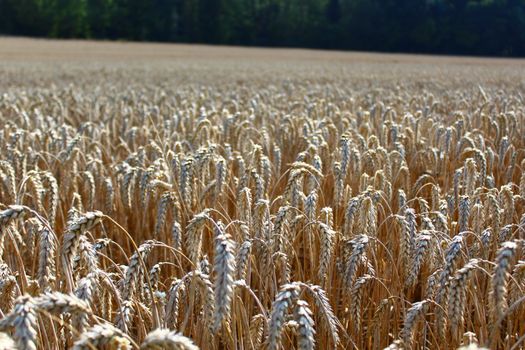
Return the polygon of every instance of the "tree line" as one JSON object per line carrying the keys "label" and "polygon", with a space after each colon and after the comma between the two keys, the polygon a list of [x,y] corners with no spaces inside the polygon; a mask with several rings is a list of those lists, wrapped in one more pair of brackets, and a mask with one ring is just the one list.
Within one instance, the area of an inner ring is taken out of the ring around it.
{"label": "tree line", "polygon": [[301,47],[332,49],[401,52],[503,56],[525,56],[525,0],[148,0],[0,0],[0,33],[11,35],[36,36],[59,38],[83,38],[125,40],[265,46]]}

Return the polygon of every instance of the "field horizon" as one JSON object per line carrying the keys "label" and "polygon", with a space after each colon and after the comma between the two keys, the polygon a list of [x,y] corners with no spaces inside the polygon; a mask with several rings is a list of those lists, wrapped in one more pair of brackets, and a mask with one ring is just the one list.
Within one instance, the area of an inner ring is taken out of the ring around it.
{"label": "field horizon", "polygon": [[[101,59],[161,59],[194,58],[203,53],[212,53],[221,58],[244,57],[250,58],[258,56],[262,58],[274,57],[283,59],[340,60],[348,63],[365,61],[388,63],[435,63],[448,64],[452,63],[465,64],[510,64],[525,65],[525,58],[488,57],[480,56],[445,55],[418,54],[412,53],[388,53],[357,51],[327,50],[303,48],[271,47],[240,46],[201,44],[150,42],[73,39],[57,39],[11,36],[0,36],[0,57],[1,61],[18,60],[46,60],[50,59],[83,60],[96,58]],[[148,52],[153,49],[158,49],[158,53]]]}

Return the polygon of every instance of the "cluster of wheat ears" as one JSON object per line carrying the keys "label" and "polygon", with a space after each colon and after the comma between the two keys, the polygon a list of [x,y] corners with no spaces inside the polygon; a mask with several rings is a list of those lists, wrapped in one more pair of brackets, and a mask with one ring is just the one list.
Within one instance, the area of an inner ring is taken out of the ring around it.
{"label": "cluster of wheat ears", "polygon": [[406,349],[476,347],[516,350],[525,346],[525,212],[525,107],[520,92],[499,93],[494,89],[432,94],[406,84],[384,92],[350,95],[330,84],[296,85],[292,83],[255,89],[234,85],[227,91],[208,86],[164,92],[161,87],[100,92],[75,87],[17,90],[0,96],[0,332],[0,349]]}

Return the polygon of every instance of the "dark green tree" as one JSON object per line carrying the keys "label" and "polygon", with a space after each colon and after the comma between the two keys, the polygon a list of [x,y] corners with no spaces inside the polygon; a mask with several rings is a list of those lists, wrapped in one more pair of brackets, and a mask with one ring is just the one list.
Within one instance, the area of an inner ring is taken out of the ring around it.
{"label": "dark green tree", "polygon": [[412,52],[509,56],[525,56],[525,0],[0,0],[0,33],[30,36],[43,36],[69,38],[101,38],[129,40],[187,42],[244,45],[304,47],[377,51]]}

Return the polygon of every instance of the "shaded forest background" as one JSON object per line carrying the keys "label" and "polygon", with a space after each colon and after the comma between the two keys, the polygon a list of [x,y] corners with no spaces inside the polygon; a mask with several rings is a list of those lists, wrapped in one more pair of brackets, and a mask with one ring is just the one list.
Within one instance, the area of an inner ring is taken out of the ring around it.
{"label": "shaded forest background", "polygon": [[525,0],[264,0],[0,0],[0,34],[61,38],[81,38],[221,44],[259,46],[274,46],[353,50],[501,56],[525,56]]}

